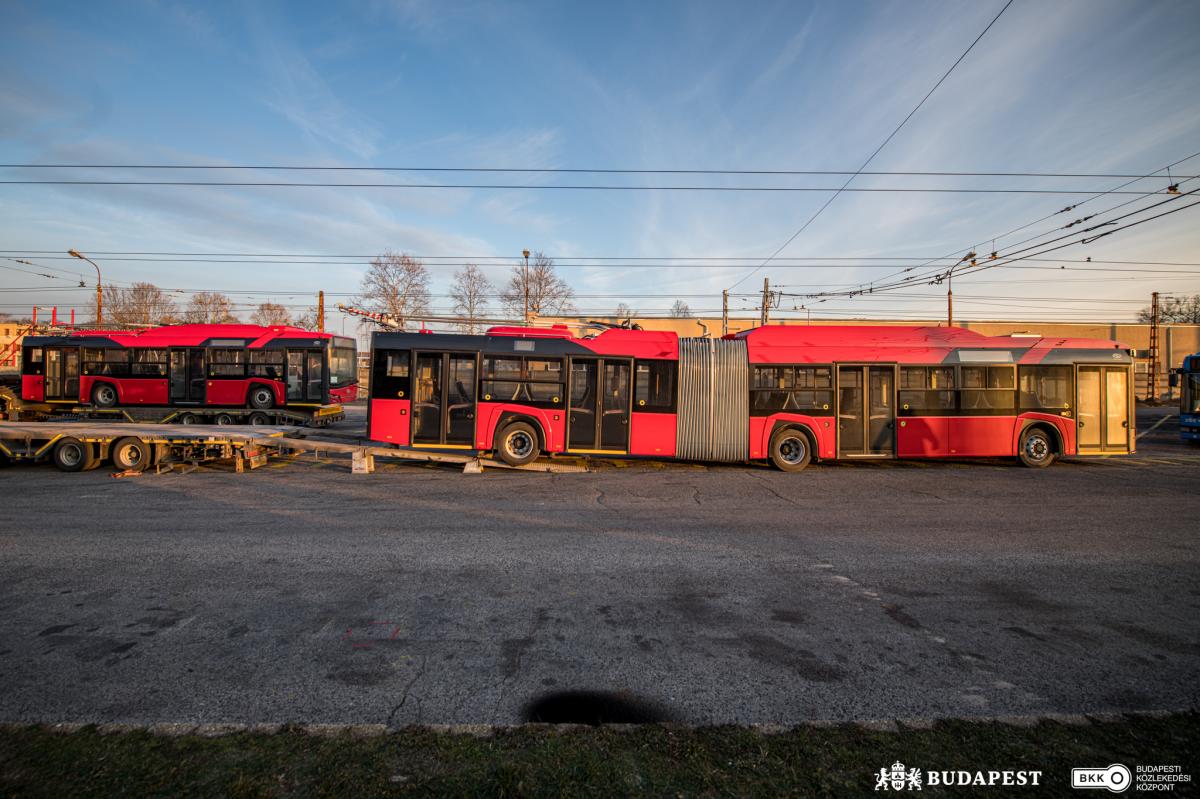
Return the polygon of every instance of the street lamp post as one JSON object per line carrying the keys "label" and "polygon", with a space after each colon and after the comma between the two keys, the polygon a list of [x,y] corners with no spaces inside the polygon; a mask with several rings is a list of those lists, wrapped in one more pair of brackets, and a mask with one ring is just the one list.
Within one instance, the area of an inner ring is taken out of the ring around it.
{"label": "street lamp post", "polygon": [[74,249],[71,249],[67,252],[73,257],[78,258],[86,261],[96,269],[97,276],[96,293],[96,324],[99,328],[102,324],[102,285],[100,269],[96,263]]}
{"label": "street lamp post", "polygon": [[529,324],[529,290],[528,275],[529,249],[523,250],[524,262],[523,277],[524,299],[524,306],[523,319],[526,326]]}
{"label": "street lamp post", "polygon": [[948,327],[953,327],[953,307],[952,278],[954,270],[966,263],[975,266],[976,253],[972,250],[962,259],[950,268],[946,275],[947,287],[947,303]]}

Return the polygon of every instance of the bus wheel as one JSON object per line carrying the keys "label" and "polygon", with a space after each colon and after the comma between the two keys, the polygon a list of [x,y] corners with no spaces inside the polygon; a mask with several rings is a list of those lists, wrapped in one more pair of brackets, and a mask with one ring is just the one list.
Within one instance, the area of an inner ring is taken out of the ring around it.
{"label": "bus wheel", "polygon": [[532,426],[524,422],[514,422],[503,429],[499,437],[497,448],[497,453],[500,459],[509,465],[518,466],[528,464],[537,458],[539,453],[537,433]]}
{"label": "bus wheel", "polygon": [[118,401],[118,395],[116,390],[112,385],[105,383],[99,383],[93,388],[92,395],[92,401],[95,406],[102,408],[110,408],[115,406]]}
{"label": "bus wheel", "polygon": [[215,423],[220,426],[228,426],[234,424],[234,419],[232,415],[227,413],[219,413],[215,418]]}
{"label": "bus wheel", "polygon": [[784,471],[801,471],[810,463],[811,455],[808,438],[802,431],[792,428],[780,430],[773,435],[770,444],[770,458],[775,466]]}
{"label": "bus wheel", "polygon": [[64,437],[55,444],[52,454],[52,460],[56,468],[64,472],[78,472],[90,468],[94,463],[94,456],[91,445],[72,437]]}
{"label": "bus wheel", "polygon": [[251,388],[249,395],[249,405],[254,408],[264,410],[273,407],[275,398],[273,390],[269,387],[261,385],[257,385]]}
{"label": "bus wheel", "polygon": [[249,424],[253,426],[265,426],[270,424],[270,420],[267,414],[260,412],[255,412],[250,414],[249,419]]}
{"label": "bus wheel", "polygon": [[1032,468],[1044,468],[1053,463],[1056,458],[1053,441],[1044,428],[1034,427],[1025,432],[1021,439],[1019,457],[1023,465]]}
{"label": "bus wheel", "polygon": [[141,472],[149,466],[151,455],[149,446],[138,437],[128,436],[117,440],[113,445],[111,451],[111,457],[115,469],[122,472],[126,471]]}
{"label": "bus wheel", "polygon": [[199,423],[196,415],[191,413],[184,413],[179,416],[179,423],[181,424],[190,425]]}

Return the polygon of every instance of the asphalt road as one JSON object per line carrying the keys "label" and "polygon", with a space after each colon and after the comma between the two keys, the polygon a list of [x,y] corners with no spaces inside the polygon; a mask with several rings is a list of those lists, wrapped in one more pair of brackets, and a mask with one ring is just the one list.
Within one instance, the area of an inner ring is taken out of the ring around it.
{"label": "asphalt road", "polygon": [[629,717],[703,723],[996,715],[1195,708],[1200,706],[1200,451],[1176,442],[1169,424],[1147,436],[1134,458],[1060,464],[1040,472],[1000,463],[822,465],[794,475],[763,468],[635,465],[587,474],[552,475],[494,472],[472,476],[441,468],[384,465],[372,476],[352,476],[343,463],[281,462],[242,476],[223,470],[113,481],[104,470],[69,476],[45,467],[12,467],[0,474],[0,720],[147,722],[513,723],[530,718],[576,718],[592,691]]}

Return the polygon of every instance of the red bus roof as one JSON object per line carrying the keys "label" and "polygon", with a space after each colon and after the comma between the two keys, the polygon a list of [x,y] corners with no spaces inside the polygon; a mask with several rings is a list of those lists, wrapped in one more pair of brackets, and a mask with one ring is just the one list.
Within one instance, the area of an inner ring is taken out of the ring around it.
{"label": "red bus roof", "polygon": [[972,352],[978,352],[980,361],[992,360],[985,351],[1011,352],[1014,361],[1037,362],[1047,351],[1059,349],[1098,350],[1128,349],[1115,341],[1091,339],[1046,338],[1026,335],[988,336],[964,328],[950,327],[866,325],[769,325],[741,332],[729,337],[746,340],[750,362],[760,363],[825,363],[837,361],[892,361],[900,363],[940,363],[953,352],[958,352],[961,360],[970,361]]}
{"label": "red bus roof", "polygon": [[281,338],[318,339],[329,339],[334,337],[332,333],[326,332],[308,331],[290,326],[265,326],[246,324],[183,324],[169,325],[133,330],[77,330],[70,333],[68,337],[87,338],[101,336],[123,346],[138,347],[199,346],[213,339],[251,339],[251,347],[269,340]]}

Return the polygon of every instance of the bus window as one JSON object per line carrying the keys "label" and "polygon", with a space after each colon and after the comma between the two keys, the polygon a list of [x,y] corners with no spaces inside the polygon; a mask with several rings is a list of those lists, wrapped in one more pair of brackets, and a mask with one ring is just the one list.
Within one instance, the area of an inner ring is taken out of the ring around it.
{"label": "bus window", "polygon": [[249,375],[279,381],[284,380],[284,350],[268,350],[249,350]]}
{"label": "bus window", "polygon": [[242,349],[214,349],[209,350],[209,377],[245,377],[246,371],[246,351]]}
{"label": "bus window", "polygon": [[355,383],[357,378],[356,353],[355,348],[345,347],[332,347],[330,353],[330,387],[338,388]]}
{"label": "bus window", "polygon": [[832,369],[828,366],[755,366],[751,380],[751,412],[762,415],[778,412],[828,412],[833,404]]}
{"label": "bus window", "polygon": [[307,400],[323,401],[323,352],[319,350],[308,350],[307,355]]}
{"label": "bus window", "polygon": [[1019,366],[1019,403],[1021,411],[1052,411],[1056,413],[1071,408],[1071,399],[1073,392],[1074,369],[1070,366],[1023,366]]}
{"label": "bus window", "polygon": [[904,366],[900,368],[899,414],[903,416],[942,415],[955,409],[955,376],[953,367]]}
{"label": "bus window", "polygon": [[675,383],[677,362],[662,360],[638,360],[635,366],[635,393],[634,410],[640,412],[648,412],[671,413],[675,412]]}
{"label": "bus window", "polygon": [[961,366],[960,410],[969,415],[978,414],[987,415],[988,411],[1003,410],[1010,411],[1014,409],[1015,403],[1014,391],[1015,387],[1014,367],[1009,365],[1003,366]]}

